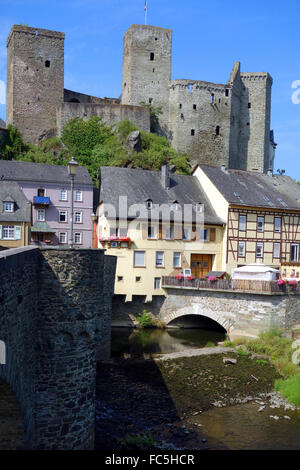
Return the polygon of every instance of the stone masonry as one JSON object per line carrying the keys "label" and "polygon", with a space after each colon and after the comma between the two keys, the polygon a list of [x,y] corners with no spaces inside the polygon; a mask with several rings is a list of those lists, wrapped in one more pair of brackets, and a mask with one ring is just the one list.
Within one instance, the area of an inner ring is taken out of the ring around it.
{"label": "stone masonry", "polygon": [[39,249],[31,247],[25,247],[0,254],[0,339],[6,343],[6,364],[0,366],[0,377],[9,384],[21,406],[26,432],[26,447],[32,449],[93,449],[95,414],[95,396],[96,356],[98,348],[98,357],[107,358],[110,347],[111,296],[114,284],[115,258],[106,256],[102,250]]}
{"label": "stone masonry", "polygon": [[171,80],[172,30],[152,26],[132,25],[124,35],[122,104],[138,105],[142,101],[162,108],[163,113],[159,118],[157,132],[167,137],[177,151],[189,153],[193,158],[194,163],[203,163],[247,170],[255,170],[266,173],[273,163],[270,154],[270,115],[272,79],[268,73],[241,73],[239,61],[235,63],[227,84],[219,84],[191,79]]}
{"label": "stone masonry", "polygon": [[166,288],[167,296],[161,307],[159,316],[160,320],[168,324],[177,318],[187,315],[198,315],[209,318],[213,320],[223,327],[231,337],[236,336],[256,336],[261,332],[265,331],[271,328],[289,328],[300,323],[300,296],[296,294],[284,295],[286,294],[276,294],[248,293],[228,291],[213,291],[184,288]]}
{"label": "stone masonry", "polygon": [[191,155],[193,164],[202,163],[251,171],[266,172],[273,167],[274,148],[270,143],[270,124],[272,79],[268,73],[241,73],[239,61],[235,63],[227,83],[219,84],[193,79],[171,80],[172,40],[172,30],[148,25],[132,25],[124,35],[122,98],[100,98],[64,89],[64,33],[18,25],[14,25],[7,40],[7,123],[18,127],[26,141],[35,142],[54,135],[61,135],[64,125],[69,119],[79,117],[87,119],[92,115],[101,116],[107,124],[112,125],[127,118],[144,130],[150,130],[150,113],[146,107],[141,106],[141,102],[163,109],[154,129],[157,133],[166,137],[177,151]]}

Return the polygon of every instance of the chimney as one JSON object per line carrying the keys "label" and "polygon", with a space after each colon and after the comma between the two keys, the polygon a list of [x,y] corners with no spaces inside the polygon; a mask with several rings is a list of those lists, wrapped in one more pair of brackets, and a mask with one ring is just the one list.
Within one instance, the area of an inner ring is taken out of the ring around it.
{"label": "chimney", "polygon": [[164,189],[169,189],[170,185],[169,167],[168,163],[167,165],[163,165],[161,168],[161,183]]}

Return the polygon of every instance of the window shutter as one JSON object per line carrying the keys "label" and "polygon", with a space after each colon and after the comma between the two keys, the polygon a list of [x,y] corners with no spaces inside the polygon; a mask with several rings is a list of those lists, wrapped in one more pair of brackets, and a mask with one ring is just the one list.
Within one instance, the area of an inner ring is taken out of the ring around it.
{"label": "window shutter", "polygon": [[2,239],[2,225],[0,225],[0,239]]}
{"label": "window shutter", "polygon": [[215,241],[216,237],[216,230],[215,228],[211,228],[210,231],[210,241]]}
{"label": "window shutter", "polygon": [[22,227],[20,226],[15,226],[15,240],[21,240]]}

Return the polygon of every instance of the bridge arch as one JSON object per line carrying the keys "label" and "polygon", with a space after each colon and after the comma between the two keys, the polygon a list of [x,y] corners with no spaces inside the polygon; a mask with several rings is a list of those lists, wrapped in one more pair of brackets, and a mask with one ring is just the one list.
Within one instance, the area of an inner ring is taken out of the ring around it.
{"label": "bridge arch", "polygon": [[191,314],[185,314],[172,319],[168,324],[169,327],[177,327],[185,329],[198,329],[209,330],[226,334],[227,332],[226,328],[221,324],[213,319],[209,318],[208,316]]}
{"label": "bridge arch", "polygon": [[[184,321],[185,316],[187,319],[192,316],[196,316],[204,320],[210,320],[212,327],[214,322],[217,328],[218,327],[225,330],[228,335],[230,330],[233,326],[232,318],[229,316],[219,312],[209,311],[206,310],[205,312],[197,308],[190,308],[188,309],[179,309],[170,313],[163,315],[162,321],[167,325],[165,326],[170,326],[180,319]],[[197,307],[196,305],[193,307]]]}

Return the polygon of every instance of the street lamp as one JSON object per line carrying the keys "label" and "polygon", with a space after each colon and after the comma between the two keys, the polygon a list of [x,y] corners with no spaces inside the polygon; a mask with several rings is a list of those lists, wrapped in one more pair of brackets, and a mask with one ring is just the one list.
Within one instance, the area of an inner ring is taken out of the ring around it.
{"label": "street lamp", "polygon": [[70,174],[71,180],[71,207],[70,228],[70,248],[73,248],[73,223],[74,203],[74,179],[76,175],[78,164],[74,159],[73,156],[71,160],[67,166],[69,176]]}

